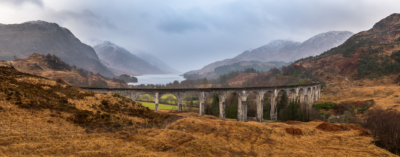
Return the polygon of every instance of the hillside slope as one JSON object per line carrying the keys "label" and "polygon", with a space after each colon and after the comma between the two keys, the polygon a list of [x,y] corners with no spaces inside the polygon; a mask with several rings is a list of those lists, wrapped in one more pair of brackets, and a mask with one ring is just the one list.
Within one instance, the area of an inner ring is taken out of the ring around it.
{"label": "hillside slope", "polygon": [[154,74],[160,74],[165,73],[165,72],[136,56],[128,51],[124,48],[116,45],[115,44],[108,41],[104,41],[104,42],[98,44],[94,46],[93,47],[100,59],[106,66],[114,71],[115,71],[116,75],[126,74],[131,75]]}
{"label": "hillside slope", "polygon": [[107,77],[115,77],[115,75],[101,63],[93,48],[83,43],[72,34],[68,29],[61,27],[57,24],[43,21],[32,21],[19,24],[0,24],[0,60],[11,60],[15,59],[14,56],[18,58],[25,58],[34,53],[43,54],[50,54],[55,55],[60,58],[69,65],[73,65],[96,73],[98,72]]}
{"label": "hillside slope", "polygon": [[43,55],[35,53],[24,59],[17,59],[13,61],[0,61],[0,64],[13,66],[19,71],[31,74],[37,75],[48,78],[52,80],[56,80],[58,79],[75,86],[84,87],[100,87],[121,88],[125,88],[129,87],[126,83],[121,80],[117,79],[113,79],[107,78],[99,74],[94,74],[86,70],[69,65],[62,61],[57,57],[53,55]]}
{"label": "hillside slope", "polygon": [[[280,123],[267,124],[256,122],[238,122],[232,119],[220,120],[213,116],[200,116],[195,113],[179,113],[175,114],[153,111],[128,98],[113,94],[95,94],[67,84],[59,83],[42,77],[20,72],[10,66],[0,66],[0,115],[1,119],[0,146],[0,156],[125,156],[132,156],[132,154],[139,156],[241,156],[292,156],[296,155],[305,156],[395,156],[389,152],[372,144],[372,138],[361,133],[362,128],[347,124],[348,129],[341,131],[326,131],[316,128],[322,123],[317,121],[296,124]],[[290,133],[289,128],[301,129],[301,133]],[[178,120],[182,115],[187,118]]]}
{"label": "hillside slope", "polygon": [[400,52],[400,14],[393,14],[375,24],[372,29],[358,33],[354,35],[341,45],[330,50],[318,56],[304,59],[297,61],[294,65],[300,65],[310,70],[312,70],[315,75],[328,82],[343,78],[350,81],[353,80],[358,80],[366,78],[376,78],[382,76],[393,74],[398,74],[400,71],[400,58],[399,60]]}
{"label": "hillside slope", "polygon": [[189,73],[197,73],[202,74],[210,72],[213,72],[215,68],[220,66],[233,64],[242,61],[258,61],[262,62],[275,61],[280,61],[289,62],[294,61],[298,59],[310,56],[318,55],[328,50],[341,44],[349,38],[354,33],[347,31],[331,31],[316,35],[305,41],[301,43],[287,40],[276,40],[272,41],[268,44],[252,50],[250,51],[246,51],[231,59],[227,59],[222,61],[218,61],[205,66],[201,69],[192,71]]}

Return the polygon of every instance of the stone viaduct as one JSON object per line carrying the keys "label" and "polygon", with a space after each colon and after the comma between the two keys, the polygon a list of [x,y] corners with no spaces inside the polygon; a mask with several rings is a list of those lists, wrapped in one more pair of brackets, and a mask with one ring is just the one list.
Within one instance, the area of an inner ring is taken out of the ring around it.
{"label": "stone viaduct", "polygon": [[300,103],[307,104],[307,108],[311,108],[312,103],[320,99],[321,93],[321,84],[316,83],[314,84],[302,85],[286,86],[264,87],[253,87],[231,88],[173,88],[175,89],[167,88],[101,88],[81,87],[83,89],[97,93],[114,93],[129,97],[134,100],[140,95],[145,94],[151,95],[155,100],[155,110],[158,111],[158,107],[159,99],[165,94],[173,94],[178,100],[178,111],[182,111],[182,102],[184,97],[189,94],[197,95],[199,99],[199,114],[204,116],[205,102],[206,96],[212,94],[217,94],[219,97],[219,119],[225,119],[225,98],[231,93],[236,93],[238,96],[238,112],[237,117],[238,121],[247,121],[247,98],[250,93],[255,93],[256,97],[257,116],[256,117],[257,121],[263,121],[263,105],[264,96],[270,96],[271,106],[270,119],[276,120],[278,115],[276,107],[278,98],[278,93],[282,92],[286,92],[289,97],[299,99]]}

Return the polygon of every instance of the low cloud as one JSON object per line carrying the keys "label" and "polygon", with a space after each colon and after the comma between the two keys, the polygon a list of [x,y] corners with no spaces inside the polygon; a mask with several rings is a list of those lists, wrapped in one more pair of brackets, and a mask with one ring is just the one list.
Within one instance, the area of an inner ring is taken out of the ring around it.
{"label": "low cloud", "polygon": [[191,9],[178,14],[174,11],[170,11],[160,19],[160,21],[157,26],[161,31],[171,33],[182,33],[190,31],[203,31],[208,30],[207,22],[208,22],[203,12],[200,10],[196,8],[197,9]]}
{"label": "low cloud", "polygon": [[87,25],[95,27],[103,27],[111,29],[115,29],[116,27],[113,22],[106,17],[100,16],[91,11],[91,10],[86,9],[84,10],[79,12],[73,11],[62,11],[55,14],[55,17],[59,17],[65,20],[76,20],[77,22],[81,22]]}
{"label": "low cloud", "polygon": [[15,6],[19,6],[23,5],[27,3],[30,3],[36,5],[40,7],[43,7],[44,5],[42,0],[1,0],[0,3],[2,2],[14,5]]}
{"label": "low cloud", "polygon": [[[0,0],[0,14],[5,15],[13,15],[1,17],[0,23],[10,24],[33,20],[41,20],[58,23],[62,26],[68,28],[80,39],[85,42],[91,39],[102,39],[111,41],[133,52],[139,50],[151,53],[181,71],[186,71],[200,68],[209,63],[233,57],[246,50],[257,48],[277,39],[291,39],[295,41],[303,41],[317,34],[334,30],[340,31],[345,30],[356,33],[361,31],[370,29],[375,23],[393,13],[400,12],[400,0],[382,0],[378,1],[366,0],[346,0],[324,1],[318,0],[296,1],[275,1],[255,0],[249,1],[227,0],[218,1],[204,0],[193,0],[189,1],[175,0],[147,0],[127,1],[69,0]],[[22,7],[36,5],[42,7]]]}
{"label": "low cloud", "polygon": [[177,18],[172,18],[174,19],[170,19],[160,22],[158,26],[159,29],[165,32],[172,33],[183,33],[188,31],[199,30],[206,30],[209,28],[203,23],[202,23],[190,20],[191,19],[187,19],[181,18],[183,19]]}

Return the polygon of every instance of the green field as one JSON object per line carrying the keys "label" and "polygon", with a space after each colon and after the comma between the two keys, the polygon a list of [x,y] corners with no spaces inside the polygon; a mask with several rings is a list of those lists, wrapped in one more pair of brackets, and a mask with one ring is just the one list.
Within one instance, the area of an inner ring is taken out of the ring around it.
{"label": "green field", "polygon": [[[154,98],[148,94],[144,94],[140,96],[145,99],[142,99],[143,102],[143,100],[147,102],[149,101],[153,101],[154,102]],[[160,97],[162,98],[159,99],[165,99],[170,96],[172,96],[176,101],[176,97],[174,95],[170,94],[166,94]],[[184,104],[188,104],[190,101],[183,100],[182,103]],[[193,103],[196,104],[198,103],[198,100],[194,100]],[[153,102],[153,107],[154,105],[154,104]],[[170,103],[172,102],[167,102]]]}
{"label": "green field", "polygon": [[[159,109],[166,110],[178,110],[178,106],[175,106],[163,104],[159,104]],[[143,106],[148,107],[152,109],[155,109],[155,103],[143,102],[139,102],[138,100],[138,103],[141,103]]]}

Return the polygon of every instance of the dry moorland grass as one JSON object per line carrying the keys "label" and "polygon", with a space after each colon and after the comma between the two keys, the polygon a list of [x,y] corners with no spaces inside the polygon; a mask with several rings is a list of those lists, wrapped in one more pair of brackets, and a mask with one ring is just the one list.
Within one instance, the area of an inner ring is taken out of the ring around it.
{"label": "dry moorland grass", "polygon": [[[46,156],[52,156],[56,155],[67,156],[71,155],[76,156],[395,156],[383,149],[377,147],[371,143],[372,138],[368,136],[362,136],[359,130],[350,129],[345,131],[323,131],[316,128],[323,122],[310,122],[292,125],[284,123],[276,123],[270,124],[254,122],[238,122],[232,119],[220,120],[212,116],[200,116],[192,112],[189,117],[176,121],[164,129],[155,128],[149,129],[139,129],[128,131],[77,134],[59,135],[57,131],[70,130],[76,128],[77,126],[59,117],[51,117],[51,112],[47,110],[43,111],[32,111],[18,108],[11,104],[0,103],[4,109],[0,114],[2,121],[11,121],[32,124],[36,125],[28,125],[29,132],[40,132],[54,130],[53,134],[25,134],[10,136],[8,132],[1,131],[0,155],[5,156],[31,155]],[[25,125],[13,125],[14,130],[25,130]],[[293,135],[286,131],[293,129],[297,132],[301,130],[301,135]],[[55,124],[63,124],[56,128],[50,128]],[[53,121],[52,125],[45,121]],[[78,126],[79,130],[85,129]],[[2,123],[1,126],[9,126]]]}
{"label": "dry moorland grass", "polygon": [[[277,123],[270,124],[255,122],[238,122],[234,119],[220,120],[212,116],[200,116],[194,112],[176,113],[155,112],[127,98],[109,94],[96,94],[71,86],[57,83],[53,86],[49,83],[38,81],[25,81],[30,80],[47,79],[37,76],[21,73],[10,67],[0,67],[0,132],[0,156],[142,156],[394,156],[393,154],[372,144],[372,138],[361,134],[360,130],[352,128],[341,131],[325,131],[317,128],[322,122],[317,121],[305,123],[299,122]],[[125,122],[133,127],[151,122],[156,123],[156,127],[150,129],[140,128],[126,130],[122,131],[112,130],[97,132],[89,131],[87,125],[82,125],[81,121],[96,124],[97,129],[111,126],[104,126],[103,122],[120,121]],[[187,117],[174,122],[180,116]]]}
{"label": "dry moorland grass", "polygon": [[393,83],[395,76],[384,76],[383,78],[370,80],[371,79],[367,79],[356,81],[350,81],[342,80],[335,82],[330,82],[327,86],[323,88],[323,92],[321,93],[322,97],[318,102],[333,102],[338,103],[346,101],[362,101],[374,99],[375,103],[375,107],[381,107],[387,109],[394,109],[400,111],[400,86]]}

